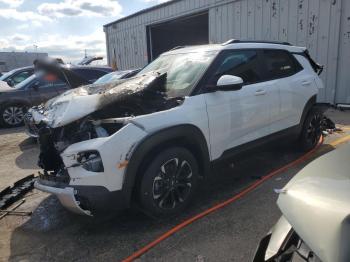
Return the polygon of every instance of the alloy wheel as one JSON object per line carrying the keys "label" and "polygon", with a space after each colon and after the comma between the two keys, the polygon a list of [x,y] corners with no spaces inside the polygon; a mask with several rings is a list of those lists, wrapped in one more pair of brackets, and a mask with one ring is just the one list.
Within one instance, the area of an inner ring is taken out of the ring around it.
{"label": "alloy wheel", "polygon": [[11,126],[15,126],[21,124],[24,118],[24,112],[23,107],[13,106],[9,106],[11,107],[7,107],[3,112],[3,119],[5,123]]}
{"label": "alloy wheel", "polygon": [[313,145],[317,144],[318,141],[321,135],[321,123],[322,119],[320,115],[319,114],[315,114],[312,118],[307,129],[307,140]]}
{"label": "alloy wheel", "polygon": [[161,165],[158,175],[154,178],[153,185],[153,199],[158,207],[162,209],[173,209],[185,202],[190,194],[192,185],[192,169],[189,163],[185,160],[174,158],[167,161]]}

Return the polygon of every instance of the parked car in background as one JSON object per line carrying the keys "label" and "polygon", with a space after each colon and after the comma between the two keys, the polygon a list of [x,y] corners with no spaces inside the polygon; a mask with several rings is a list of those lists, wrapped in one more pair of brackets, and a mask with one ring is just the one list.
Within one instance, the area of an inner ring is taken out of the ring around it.
{"label": "parked car in background", "polygon": [[84,57],[79,63],[78,61],[78,65],[89,65],[93,62],[98,61],[102,61],[103,59],[103,57],[99,56],[87,56],[89,57]]}
{"label": "parked car in background", "polygon": [[118,71],[112,72],[103,76],[94,82],[94,84],[102,84],[112,82],[121,79],[126,79],[134,76],[142,69],[133,69],[135,70],[130,70]]}
{"label": "parked car in background", "polygon": [[[45,73],[44,67],[38,69],[37,73],[33,74],[25,80],[13,87],[7,86],[0,86],[0,125],[6,127],[14,127],[22,125],[24,120],[24,116],[28,108],[42,103],[72,88],[82,85],[92,83],[105,74],[112,72],[112,68],[104,67],[74,66],[60,64],[57,74],[55,74],[49,70]],[[67,79],[70,81],[64,81],[61,79]],[[57,77],[58,73],[61,77]]]}
{"label": "parked car in background", "polygon": [[278,190],[279,196],[277,203],[283,215],[269,233],[262,239],[255,255],[254,262],[271,262],[278,261],[295,262],[299,261],[314,262],[350,262],[350,171],[350,143],[325,155],[317,159],[309,164],[304,168],[282,189]]}
{"label": "parked car in background", "polygon": [[313,62],[305,48],[283,43],[273,43],[232,40],[223,44],[186,47],[180,47],[163,54],[144,68],[134,77],[111,84],[83,86],[52,99],[43,107],[32,112],[32,123],[39,129],[40,154],[38,164],[44,170],[35,184],[35,188],[57,195],[63,205],[75,213],[92,215],[101,211],[124,209],[131,206],[133,201],[147,214],[160,217],[178,214],[190,203],[194,196],[200,177],[211,175],[210,168],[213,163],[262,144],[287,138],[298,142],[303,150],[308,150],[316,145],[321,134],[322,113],[317,110],[316,97],[323,84],[318,74],[322,67]]}
{"label": "parked car in background", "polygon": [[[28,66],[30,67],[24,67],[15,69],[3,74],[4,75],[0,76],[0,81],[4,82],[11,87],[12,87],[20,83],[25,80],[29,77],[34,73],[34,67],[32,66]],[[2,83],[3,86],[5,84],[3,83]]]}

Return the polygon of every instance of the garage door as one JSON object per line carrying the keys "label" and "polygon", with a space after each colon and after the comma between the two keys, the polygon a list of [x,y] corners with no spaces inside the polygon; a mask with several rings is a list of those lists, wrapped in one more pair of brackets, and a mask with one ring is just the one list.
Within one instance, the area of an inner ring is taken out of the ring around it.
{"label": "garage door", "polygon": [[209,44],[209,34],[208,19],[209,21],[208,12],[180,18],[176,19],[163,23],[155,25],[148,26],[147,30],[148,46],[148,57],[149,61],[151,61],[158,57],[160,54],[173,48],[177,46],[195,45],[202,44]]}

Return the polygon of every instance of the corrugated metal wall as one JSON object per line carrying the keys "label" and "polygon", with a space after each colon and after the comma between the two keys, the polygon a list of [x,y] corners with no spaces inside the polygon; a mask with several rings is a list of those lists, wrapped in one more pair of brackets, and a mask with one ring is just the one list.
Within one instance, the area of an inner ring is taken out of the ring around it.
{"label": "corrugated metal wall", "polygon": [[111,64],[115,56],[119,68],[125,69],[144,66],[147,62],[146,26],[209,9],[209,34],[211,43],[221,43],[231,38],[287,41],[300,46],[306,46],[318,62],[325,65],[325,69],[322,75],[326,88],[319,94],[319,100],[323,102],[350,103],[350,91],[348,87],[350,80],[350,74],[348,70],[350,66],[350,0],[238,0],[234,1],[224,0],[182,0],[171,3],[150,11],[110,25],[106,27],[108,57]]}
{"label": "corrugated metal wall", "polygon": [[[336,98],[335,103],[346,103],[350,104],[350,0],[343,0],[342,7],[341,24],[339,48],[339,58],[337,72],[337,79]],[[335,77],[334,75],[330,77]]]}

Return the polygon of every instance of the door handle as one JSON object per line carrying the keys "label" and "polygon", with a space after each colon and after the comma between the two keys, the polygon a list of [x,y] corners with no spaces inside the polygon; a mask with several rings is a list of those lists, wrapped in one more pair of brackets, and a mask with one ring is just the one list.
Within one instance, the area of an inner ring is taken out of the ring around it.
{"label": "door handle", "polygon": [[304,86],[306,86],[311,85],[311,81],[303,81],[302,84]]}
{"label": "door handle", "polygon": [[264,90],[260,89],[256,91],[255,94],[256,96],[265,95],[266,93],[266,91]]}

